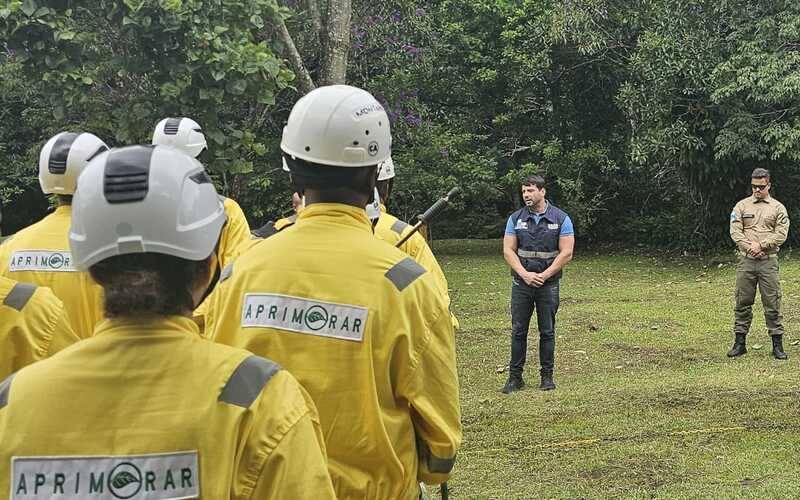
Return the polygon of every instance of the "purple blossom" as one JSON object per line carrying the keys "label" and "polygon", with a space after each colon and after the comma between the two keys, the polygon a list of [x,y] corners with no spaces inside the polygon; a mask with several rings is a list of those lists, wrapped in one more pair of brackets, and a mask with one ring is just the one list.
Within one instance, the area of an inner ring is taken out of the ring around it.
{"label": "purple blossom", "polygon": [[364,38],[367,34],[367,32],[365,28],[359,26],[353,25],[351,29],[352,36],[356,39],[360,40]]}
{"label": "purple blossom", "polygon": [[400,22],[402,18],[400,13],[399,11],[395,11],[390,17],[390,20],[395,23]]}
{"label": "purple blossom", "polygon": [[440,150],[440,154],[443,158],[448,159],[449,157],[449,150],[446,148],[441,148]]}
{"label": "purple blossom", "polygon": [[420,56],[421,49],[410,44],[403,44],[402,49],[409,55],[416,58]]}
{"label": "purple blossom", "polygon": [[408,125],[414,127],[418,126],[422,124],[422,120],[420,116],[413,113],[409,113],[405,116],[405,120]]}
{"label": "purple blossom", "polygon": [[415,10],[415,14],[417,17],[421,17],[425,15],[426,13],[424,9],[420,7]]}

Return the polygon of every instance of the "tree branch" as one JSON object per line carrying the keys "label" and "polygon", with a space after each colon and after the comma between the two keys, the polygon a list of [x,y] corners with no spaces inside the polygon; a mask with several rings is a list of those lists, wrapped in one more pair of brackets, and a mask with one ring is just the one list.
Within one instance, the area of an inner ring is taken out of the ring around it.
{"label": "tree branch", "polygon": [[315,85],[310,75],[303,62],[303,60],[297,49],[291,36],[283,20],[274,20],[276,33],[283,46],[284,57],[286,58],[294,71],[297,79],[297,89],[304,95],[314,89]]}

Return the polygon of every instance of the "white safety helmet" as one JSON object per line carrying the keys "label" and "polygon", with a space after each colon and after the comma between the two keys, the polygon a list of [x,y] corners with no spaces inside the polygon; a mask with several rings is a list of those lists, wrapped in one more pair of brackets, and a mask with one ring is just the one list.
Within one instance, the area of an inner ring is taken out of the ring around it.
{"label": "white safety helmet", "polygon": [[376,187],[374,190],[374,198],[372,202],[368,204],[365,208],[367,215],[370,221],[375,221],[380,218],[381,213],[380,208],[380,196]]}
{"label": "white safety helmet", "polygon": [[158,123],[153,133],[152,144],[170,146],[181,150],[193,157],[197,158],[200,154],[207,146],[207,142],[199,124],[190,118],[183,117],[181,118],[165,118]]}
{"label": "white safety helmet", "polygon": [[293,107],[282,135],[281,150],[291,157],[322,165],[342,167],[360,167],[377,165],[389,156],[391,147],[391,137],[389,119],[381,104],[369,93],[361,89],[345,85],[319,87],[305,95]]}
{"label": "white safety helmet", "polygon": [[205,259],[213,252],[226,219],[224,208],[209,177],[200,163],[177,149],[158,146],[130,146],[105,152],[90,162],[78,182],[78,188],[72,203],[72,220],[69,237],[73,261],[78,269],[85,270],[99,261],[117,255],[148,252],[165,254],[196,261]]}
{"label": "white safety helmet", "polygon": [[42,191],[46,194],[54,194],[71,195],[75,192],[78,177],[91,159],[108,149],[107,145],[95,135],[88,133],[61,132],[48,140],[40,152],[39,161],[39,180]]}
{"label": "white safety helmet", "polygon": [[377,180],[382,181],[390,179],[395,177],[395,167],[391,156],[379,164],[378,171],[378,175]]}

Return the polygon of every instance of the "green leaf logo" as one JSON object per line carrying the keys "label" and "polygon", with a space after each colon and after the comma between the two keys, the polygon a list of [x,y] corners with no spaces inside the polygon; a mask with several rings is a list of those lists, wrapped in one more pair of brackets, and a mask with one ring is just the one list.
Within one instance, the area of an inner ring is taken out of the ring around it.
{"label": "green leaf logo", "polygon": [[306,314],[305,318],[305,322],[308,327],[314,331],[322,329],[327,323],[328,319],[328,313],[322,306],[316,305],[310,308]]}
{"label": "green leaf logo", "polygon": [[314,322],[322,320],[324,320],[324,315],[318,311],[315,311],[308,315],[308,321],[310,322]]}
{"label": "green leaf logo", "polygon": [[115,498],[124,499],[129,499],[137,495],[142,487],[142,475],[140,470],[137,466],[130,462],[123,462],[116,465],[111,471],[108,476],[108,490]]}

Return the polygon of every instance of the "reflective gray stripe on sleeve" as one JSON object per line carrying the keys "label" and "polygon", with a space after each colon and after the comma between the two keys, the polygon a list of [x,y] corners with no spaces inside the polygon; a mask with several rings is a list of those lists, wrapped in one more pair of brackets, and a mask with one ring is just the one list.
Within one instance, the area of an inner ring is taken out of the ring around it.
{"label": "reflective gray stripe on sleeve", "polygon": [[424,274],[427,271],[409,256],[394,266],[385,273],[385,277],[391,281],[396,286],[399,291],[403,290],[418,278]]}
{"label": "reflective gray stripe on sleeve", "polygon": [[446,474],[451,472],[455,462],[455,456],[451,458],[442,458],[434,456],[425,442],[419,439],[417,441],[420,460],[427,465],[428,472],[437,473],[441,473]]}
{"label": "reflective gray stripe on sleeve", "polygon": [[34,285],[27,283],[17,283],[12,289],[3,301],[3,305],[8,306],[20,311],[24,308],[34,293],[37,287]]}
{"label": "reflective gray stripe on sleeve", "polygon": [[232,274],[233,270],[233,263],[230,263],[223,268],[220,274],[219,282],[220,280],[220,282],[224,281],[229,278]]}
{"label": "reflective gray stripe on sleeve", "polygon": [[555,258],[560,252],[537,252],[521,250],[517,251],[518,256],[525,258],[544,258],[542,259]]}
{"label": "reflective gray stripe on sleeve", "polygon": [[242,361],[233,373],[223,389],[218,399],[221,402],[227,403],[245,408],[249,407],[258,396],[274,374],[282,368],[270,360],[253,355]]}
{"label": "reflective gray stripe on sleeve", "polygon": [[8,404],[10,388],[11,383],[15,375],[16,374],[12,374],[7,377],[4,381],[0,382],[0,410]]}
{"label": "reflective gray stripe on sleeve", "polygon": [[398,220],[391,226],[391,230],[395,232],[399,235],[402,234],[405,229],[410,226],[402,220]]}

